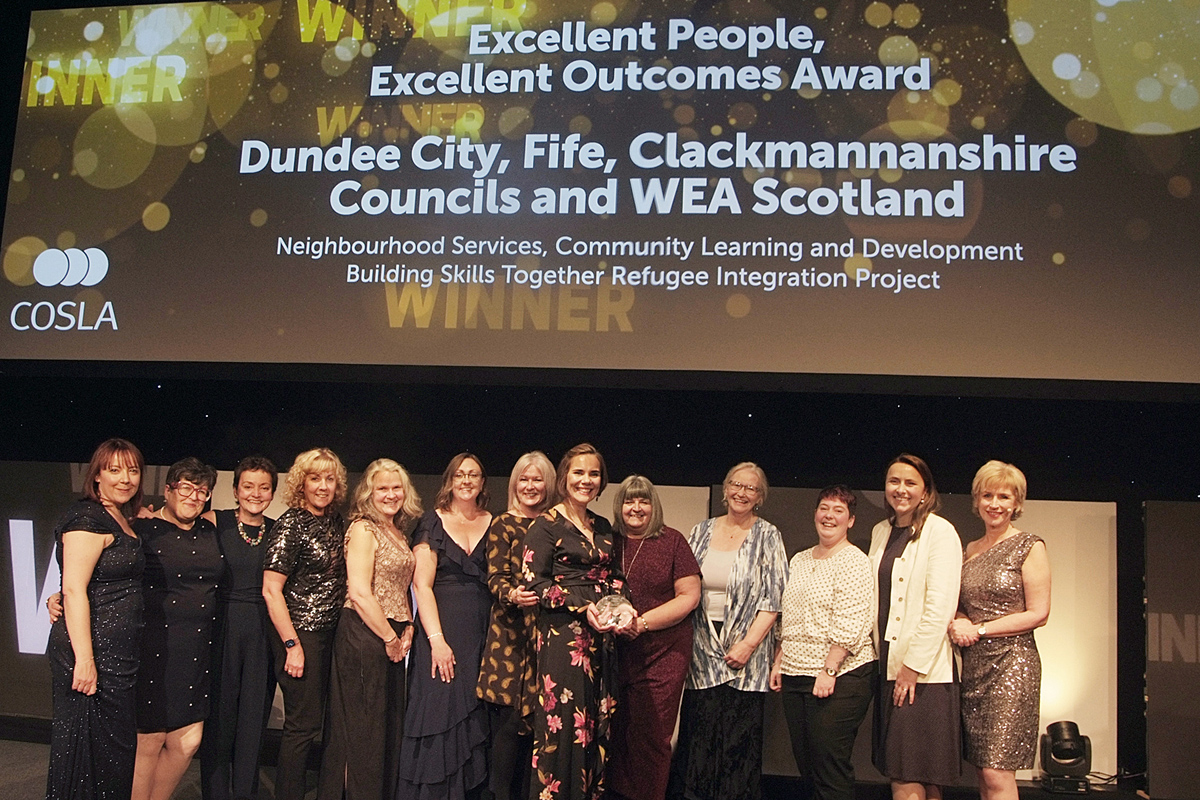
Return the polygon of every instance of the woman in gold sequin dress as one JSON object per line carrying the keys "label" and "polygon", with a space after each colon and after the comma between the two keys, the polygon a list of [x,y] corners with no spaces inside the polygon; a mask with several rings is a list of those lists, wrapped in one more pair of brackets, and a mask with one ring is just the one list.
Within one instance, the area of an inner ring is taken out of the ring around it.
{"label": "woman in gold sequin dress", "polygon": [[1021,513],[1027,489],[1024,475],[1011,464],[991,460],[978,471],[972,485],[973,511],[985,521],[985,535],[966,546],[957,615],[950,627],[951,640],[962,649],[962,716],[967,760],[977,768],[981,800],[1017,800],[1016,769],[1033,768],[1038,729],[1041,668],[1033,631],[1047,622],[1050,606],[1050,568],[1045,544],[1038,536],[1018,530],[1012,523]]}
{"label": "woman in gold sequin dress", "polygon": [[416,563],[404,531],[422,514],[420,499],[402,465],[386,457],[368,464],[351,500],[351,523],[344,541],[348,595],[341,612],[335,638],[330,683],[328,736],[322,765],[319,798],[329,800],[391,800],[397,778],[396,765],[405,714],[406,679],[405,660],[413,640],[412,611],[408,594]]}
{"label": "woman in gold sequin dress", "polygon": [[527,588],[521,573],[525,534],[536,518],[554,503],[555,468],[540,450],[523,454],[515,464],[509,479],[507,511],[494,518],[487,534],[488,585],[493,597],[490,622],[476,693],[487,704],[491,734],[489,786],[495,800],[515,800],[528,796],[532,750],[532,718],[537,698],[536,657],[533,638],[538,596]]}

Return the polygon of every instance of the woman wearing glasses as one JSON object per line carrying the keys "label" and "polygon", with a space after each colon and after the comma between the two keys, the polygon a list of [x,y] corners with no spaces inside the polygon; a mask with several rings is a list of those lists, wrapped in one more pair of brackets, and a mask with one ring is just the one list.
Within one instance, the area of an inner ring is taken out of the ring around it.
{"label": "woman wearing glasses", "polygon": [[492,599],[487,584],[486,535],[491,522],[484,470],[476,456],[465,452],[454,456],[445,471],[434,509],[423,516],[411,538],[416,564],[413,580],[420,629],[413,639],[410,692],[399,764],[398,800],[458,800],[477,793],[487,779],[488,713],[476,690]]}
{"label": "woman wearing glasses", "polygon": [[132,800],[165,800],[171,796],[199,746],[209,708],[211,638],[216,611],[216,589],[223,570],[223,559],[214,525],[201,517],[214,485],[217,471],[191,456],[173,464],[167,472],[163,506],[151,518],[134,520],[133,529],[143,541],[146,563],[143,579],[145,606],[137,689],[137,747]]}
{"label": "woman wearing glasses", "polygon": [[668,798],[721,798],[725,800],[756,800],[760,795],[764,703],[769,684],[774,648],[771,633],[782,604],[782,594],[787,576],[786,555],[778,528],[756,515],[767,497],[768,485],[763,470],[749,461],[734,465],[724,480],[722,501],[728,513],[695,525],[688,541],[701,567],[702,591],[700,604],[693,616],[693,656],[682,703],[678,745],[672,765]]}

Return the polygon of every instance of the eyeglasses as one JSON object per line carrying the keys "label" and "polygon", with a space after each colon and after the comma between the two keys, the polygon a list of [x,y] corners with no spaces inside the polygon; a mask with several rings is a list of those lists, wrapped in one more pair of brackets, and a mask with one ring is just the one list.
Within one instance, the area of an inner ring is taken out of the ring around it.
{"label": "eyeglasses", "polygon": [[472,481],[479,481],[482,477],[482,473],[478,471],[472,471],[468,472],[458,471],[452,475],[453,480],[460,482],[469,480]]}
{"label": "eyeglasses", "polygon": [[182,498],[189,498],[195,495],[202,500],[207,499],[211,494],[209,488],[197,486],[188,483],[178,482],[169,487],[174,491]]}
{"label": "eyeglasses", "polygon": [[759,487],[742,483],[737,481],[730,481],[727,485],[732,491],[742,491],[749,495],[756,495],[760,492]]}

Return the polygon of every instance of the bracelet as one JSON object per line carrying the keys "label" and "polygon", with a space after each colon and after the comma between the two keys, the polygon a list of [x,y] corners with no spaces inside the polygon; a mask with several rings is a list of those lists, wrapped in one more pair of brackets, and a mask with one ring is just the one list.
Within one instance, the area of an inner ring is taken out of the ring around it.
{"label": "bracelet", "polygon": [[642,624],[642,632],[647,632],[650,630],[649,625],[644,616],[639,618]]}
{"label": "bracelet", "polygon": [[400,637],[394,634],[390,639],[384,640],[385,646],[389,645],[393,642],[397,641]]}
{"label": "bracelet", "polygon": [[444,633],[440,631],[430,634],[428,634],[427,637],[430,641],[437,637],[444,637]]}

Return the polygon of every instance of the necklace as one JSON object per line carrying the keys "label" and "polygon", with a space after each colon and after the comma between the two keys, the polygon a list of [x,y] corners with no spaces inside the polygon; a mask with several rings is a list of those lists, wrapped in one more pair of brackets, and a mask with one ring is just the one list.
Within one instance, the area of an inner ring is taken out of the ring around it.
{"label": "necklace", "polygon": [[[631,560],[627,566],[624,563],[624,550],[622,554],[623,570],[627,580],[631,572],[632,567],[636,562],[636,560],[644,544],[645,538],[638,539],[639,545]],[[628,541],[628,537],[626,537],[626,541]]]}
{"label": "necklace", "polygon": [[252,539],[246,532],[242,522],[235,508],[235,520],[237,529],[240,536],[249,546],[253,547],[257,546],[262,542],[265,531],[265,524],[259,526],[258,535]]}

